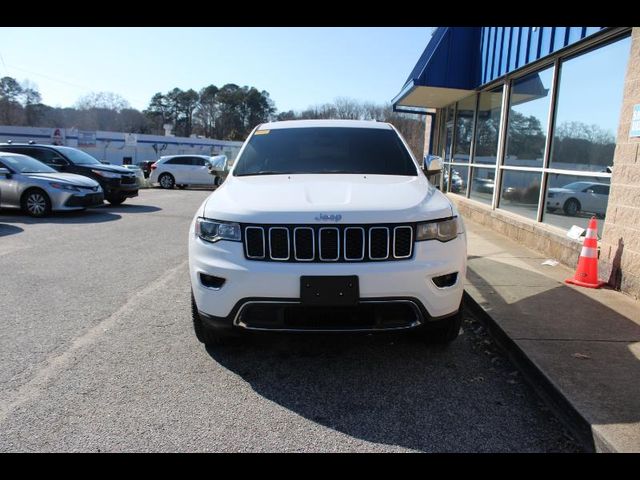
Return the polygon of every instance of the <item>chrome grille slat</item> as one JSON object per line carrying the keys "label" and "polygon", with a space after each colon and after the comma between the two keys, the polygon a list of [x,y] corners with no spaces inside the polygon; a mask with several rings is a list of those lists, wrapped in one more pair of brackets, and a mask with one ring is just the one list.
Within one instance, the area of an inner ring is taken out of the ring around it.
{"label": "chrome grille slat", "polygon": [[243,225],[243,239],[246,258],[252,260],[289,262],[371,262],[405,260],[413,257],[415,240],[414,225],[382,224],[325,226],[314,224],[312,225]]}
{"label": "chrome grille slat", "polygon": [[[245,253],[247,258],[254,259],[265,259],[266,253],[265,236],[263,227],[250,226],[245,228]],[[250,243],[248,239],[249,235],[248,231],[255,231],[253,230],[259,231],[261,235],[262,250],[262,255],[258,256],[253,255],[253,256],[249,254]]]}
{"label": "chrome grille slat", "polygon": [[[407,258],[411,257],[413,253],[413,228],[409,226],[398,226],[393,228],[393,256],[398,259]],[[399,255],[397,251],[403,247],[403,245],[399,244],[400,240],[396,237],[398,237],[398,231],[402,232],[408,230],[409,234],[408,250],[408,254],[404,255]]]}
{"label": "chrome grille slat", "polygon": [[[389,245],[390,247],[389,228],[387,227],[371,227],[369,230],[369,258],[372,260],[386,260],[389,256]],[[386,248],[386,254],[382,256],[374,256],[373,251],[372,242],[375,231],[384,231],[386,234],[385,238]]]}
{"label": "chrome grille slat", "polygon": [[[269,255],[272,260],[283,261],[289,260],[290,256],[290,244],[289,229],[285,227],[269,227]],[[277,240],[274,242],[273,239],[273,232],[285,231],[286,235],[286,246],[287,256],[274,256],[273,250],[275,249],[273,244],[275,243],[276,247],[280,247]]]}
{"label": "chrome grille slat", "polygon": [[[364,259],[365,255],[365,248],[366,244],[365,237],[366,239],[365,233],[365,229],[362,227],[345,227],[344,230],[344,252],[343,252],[345,260],[354,261],[360,261]],[[358,257],[348,257],[349,244],[347,236],[349,231],[356,230],[361,231],[361,243],[362,241],[361,255]]]}
{"label": "chrome grille slat", "polygon": [[[340,232],[339,228],[335,227],[323,227],[319,229],[319,248],[318,246],[319,253],[319,257],[321,261],[338,261],[341,255],[340,242]],[[336,252],[337,254],[335,258],[331,257],[324,257],[323,254],[322,241],[323,231],[336,231],[336,243],[337,241]]]}
{"label": "chrome grille slat", "polygon": [[[315,232],[313,228],[309,227],[295,227],[293,236],[294,238],[293,244],[294,246],[294,256],[295,260],[300,261],[313,261],[315,258]],[[303,257],[298,255],[298,232],[303,231],[311,231],[311,253],[310,257]]]}

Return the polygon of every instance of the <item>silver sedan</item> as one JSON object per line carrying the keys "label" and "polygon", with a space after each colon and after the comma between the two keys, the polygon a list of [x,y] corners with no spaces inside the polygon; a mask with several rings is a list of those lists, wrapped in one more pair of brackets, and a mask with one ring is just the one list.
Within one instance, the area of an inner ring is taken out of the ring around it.
{"label": "silver sedan", "polygon": [[68,173],[60,173],[34,158],[20,154],[0,152],[0,208],[20,208],[26,213],[34,217],[43,217],[53,211],[81,210],[87,207],[103,205],[104,197],[103,190],[97,182],[90,178],[84,176]]}

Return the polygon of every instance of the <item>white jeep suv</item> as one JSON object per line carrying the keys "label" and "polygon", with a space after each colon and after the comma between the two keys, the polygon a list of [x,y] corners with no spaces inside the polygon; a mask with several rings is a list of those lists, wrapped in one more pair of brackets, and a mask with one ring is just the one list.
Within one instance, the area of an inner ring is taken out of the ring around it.
{"label": "white jeep suv", "polygon": [[[413,329],[436,341],[449,342],[457,337],[461,324],[461,303],[466,266],[466,238],[462,220],[451,201],[430,183],[402,137],[390,123],[340,120],[301,120],[261,124],[248,136],[226,181],[201,204],[194,218],[189,231],[189,263],[192,291],[192,309],[195,332],[200,341],[210,346],[247,330],[257,331],[370,332]],[[427,167],[427,174],[439,172],[441,160],[436,158],[433,170]]]}

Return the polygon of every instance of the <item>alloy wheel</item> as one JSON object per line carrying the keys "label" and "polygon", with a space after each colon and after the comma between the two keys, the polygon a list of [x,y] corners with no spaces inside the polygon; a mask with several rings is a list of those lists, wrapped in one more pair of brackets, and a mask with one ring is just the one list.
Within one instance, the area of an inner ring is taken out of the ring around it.
{"label": "alloy wheel", "polygon": [[45,212],[46,208],[46,201],[42,194],[38,193],[33,193],[28,196],[26,203],[27,208],[31,214],[36,215],[41,215]]}
{"label": "alloy wheel", "polygon": [[173,184],[171,177],[167,175],[164,175],[160,180],[161,186],[164,188],[170,188],[174,185]]}

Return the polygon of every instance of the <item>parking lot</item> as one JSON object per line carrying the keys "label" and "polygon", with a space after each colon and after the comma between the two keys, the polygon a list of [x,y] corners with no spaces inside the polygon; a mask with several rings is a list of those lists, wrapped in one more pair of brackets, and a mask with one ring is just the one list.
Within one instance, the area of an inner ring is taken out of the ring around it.
{"label": "parking lot", "polygon": [[410,336],[272,336],[249,338],[245,343],[207,350],[196,340],[191,327],[187,257],[187,230],[193,214],[210,190],[148,190],[118,207],[111,206],[34,220],[18,212],[0,211],[0,317],[0,451],[400,451],[577,451],[576,446],[551,412],[547,410],[498,350],[474,318],[467,315],[461,336],[449,347],[429,346]]}

